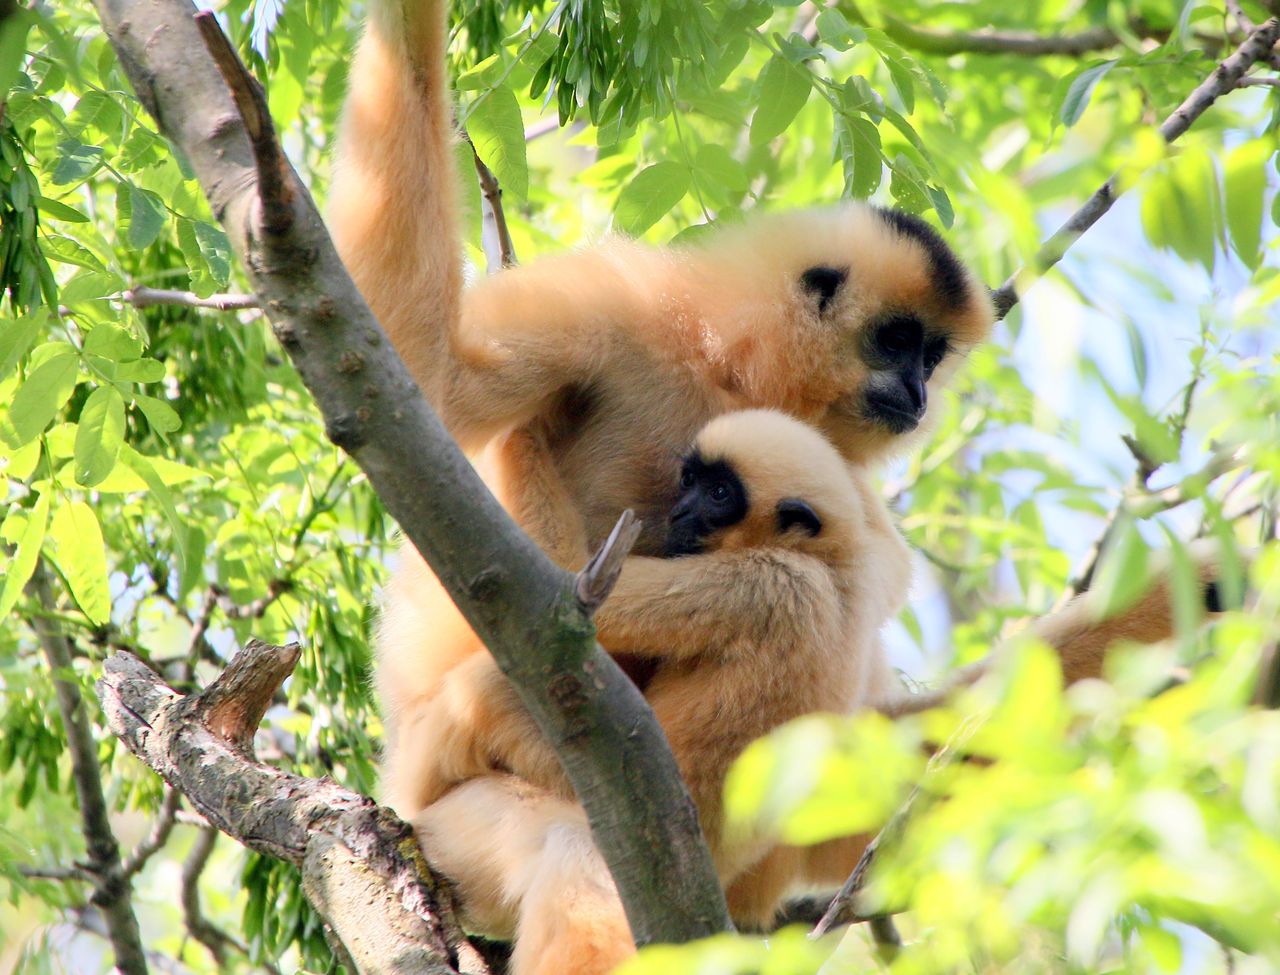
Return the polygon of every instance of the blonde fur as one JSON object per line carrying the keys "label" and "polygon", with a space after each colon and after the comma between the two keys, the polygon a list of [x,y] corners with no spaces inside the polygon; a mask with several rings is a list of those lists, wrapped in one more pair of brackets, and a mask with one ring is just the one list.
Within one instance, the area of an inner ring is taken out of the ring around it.
{"label": "blonde fur", "polygon": [[[460,295],[453,193],[440,191],[454,179],[442,62],[443,4],[426,0],[376,0],[357,58],[339,142],[331,212],[337,242],[360,287],[424,391],[498,497],[530,535],[567,566],[565,506],[592,546],[601,542],[622,509],[633,508],[645,526],[636,553],[655,554],[673,492],[676,461],[701,426],[720,413],[751,407],[777,408],[825,431],[845,459],[866,463],[905,441],[866,415],[864,396],[869,371],[860,352],[875,316],[911,312],[960,354],[986,335],[994,315],[986,291],[951,258],[945,288],[928,242],[872,208],[850,203],[826,210],[764,217],[720,234],[708,245],[666,250],[622,240],[505,271]],[[388,731],[384,776],[387,800],[405,816],[422,808],[415,794],[422,747],[406,743],[450,670],[483,648],[413,548],[406,546],[387,598],[378,641],[378,684]],[[848,274],[842,287],[821,304],[801,281],[806,270],[826,266]],[[936,393],[955,367],[954,354],[942,363],[927,385]]]}
{"label": "blonde fur", "polygon": [[[657,661],[645,693],[666,733],[698,812],[704,833],[739,922],[762,927],[772,917],[781,898],[799,882],[829,882],[848,867],[865,841],[857,839],[806,849],[777,846],[775,838],[762,832],[725,833],[722,821],[722,795],[727,768],[750,742],[797,716],[817,711],[848,713],[882,697],[891,678],[878,638],[879,628],[899,607],[908,585],[908,552],[865,473],[846,464],[820,433],[778,412],[758,410],[729,414],[712,421],[696,439],[697,454],[708,463],[723,460],[739,475],[750,501],[745,519],[708,537],[702,554],[676,559],[633,557],[626,562],[614,591],[597,616],[599,639],[610,651]],[[450,673],[430,715],[432,802],[417,819],[425,850],[440,842],[458,848],[447,832],[468,802],[458,796],[494,795],[488,773],[505,770],[567,802],[574,796],[551,750],[490,658],[477,655]],[[529,823],[510,844],[492,829],[481,829],[471,855],[438,864],[473,878],[462,891],[489,891],[477,915],[489,914],[500,885],[478,882],[485,873],[470,861],[498,857],[510,873],[548,827],[541,816],[525,816]],[[817,512],[823,527],[815,537],[801,529],[779,530],[776,507],[783,499],[801,499]],[[506,925],[527,925],[522,907],[504,916]],[[552,946],[561,942],[541,932],[538,937]],[[524,889],[501,886],[505,898]],[[528,910],[543,910],[532,894]]]}
{"label": "blonde fur", "polygon": [[[895,436],[863,414],[867,369],[859,353],[868,325],[877,314],[911,313],[960,354],[987,335],[994,315],[985,289],[958,265],[944,275],[928,239],[861,205],[756,219],[696,247],[666,250],[620,240],[507,271],[462,294],[451,114],[444,64],[446,20],[443,0],[371,0],[369,23],[351,70],[330,197],[330,227],[354,279],[422,389],[513,517],[564,566],[574,567],[587,546],[599,544],[621,509],[633,507],[647,525],[635,551],[654,555],[672,498],[676,460],[703,424],[722,413],[752,407],[777,408],[822,430],[847,462],[870,463],[913,438]],[[483,649],[414,549],[405,545],[379,630],[377,680],[387,731],[384,784],[386,801],[408,818],[422,811],[430,712],[450,686],[468,686],[464,666],[484,670]],[[843,287],[821,304],[800,284],[803,273],[816,266],[848,271]],[[478,807],[509,800],[510,792],[493,784],[473,786]],[[936,394],[956,365],[953,354],[935,371],[927,387]],[[1097,650],[1089,644],[1079,656],[1085,671],[1093,671]],[[1071,635],[1063,657],[1074,671]],[[541,796],[558,815],[561,798]],[[672,715],[667,730],[676,738],[679,718]],[[648,625],[659,626],[665,613],[654,611]]]}

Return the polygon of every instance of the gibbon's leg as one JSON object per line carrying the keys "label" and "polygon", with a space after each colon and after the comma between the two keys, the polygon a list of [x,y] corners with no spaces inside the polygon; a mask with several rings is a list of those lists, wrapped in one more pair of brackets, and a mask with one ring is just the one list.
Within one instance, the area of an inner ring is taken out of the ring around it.
{"label": "gibbon's leg", "polygon": [[[383,799],[402,816],[411,817],[460,781],[496,770],[523,770],[531,779],[571,798],[572,792],[554,754],[491,657],[415,550],[406,545],[401,551],[402,564],[392,581],[377,643],[378,665],[376,678],[387,731],[382,772]],[[501,470],[501,482],[525,489],[517,498],[499,498],[553,560],[568,568],[586,561],[586,540],[582,524],[538,431],[518,430],[490,444],[477,463],[483,471]]]}
{"label": "gibbon's leg", "polygon": [[492,937],[516,941],[511,967],[512,975],[603,975],[635,951],[620,899],[604,862],[592,842],[585,815],[577,804],[558,799],[511,776],[493,775],[466,782],[423,811],[412,822],[429,864],[459,885],[461,918],[469,929]]}
{"label": "gibbon's leg", "polygon": [[872,837],[868,835],[841,837],[806,847],[779,845],[725,886],[731,916],[737,925],[747,930],[768,931],[774,927],[774,919],[785,898],[800,888],[836,889],[846,881]]}
{"label": "gibbon's leg", "polygon": [[[1151,588],[1132,605],[1110,617],[1102,618],[1102,604],[1097,594],[1088,591],[1077,596],[1058,611],[1033,621],[1026,632],[1041,639],[1058,652],[1066,686],[1084,679],[1101,677],[1108,650],[1119,642],[1152,643],[1172,637],[1175,633],[1174,593],[1166,570],[1161,570]],[[941,686],[919,694],[899,691],[888,696],[876,708],[891,717],[917,713],[942,704],[958,689],[973,684],[985,674],[1015,636],[998,647],[985,658],[950,674]],[[1194,552],[1203,600],[1203,611],[1211,616],[1222,611],[1218,586],[1219,562],[1211,551],[1200,549]]]}

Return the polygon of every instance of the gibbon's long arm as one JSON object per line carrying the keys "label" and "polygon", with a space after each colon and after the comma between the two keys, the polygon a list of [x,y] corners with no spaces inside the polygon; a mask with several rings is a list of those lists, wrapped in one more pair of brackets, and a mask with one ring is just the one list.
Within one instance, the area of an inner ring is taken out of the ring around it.
{"label": "gibbon's long arm", "polygon": [[740,649],[777,646],[779,639],[800,644],[828,638],[822,616],[823,608],[841,604],[831,573],[816,557],[773,549],[765,550],[712,552],[687,558],[666,559],[635,557],[627,559],[615,588],[595,617],[598,639],[612,652],[651,657],[686,658],[710,654],[728,656]]}
{"label": "gibbon's long arm", "polygon": [[328,222],[340,255],[388,336],[432,405],[438,409],[450,360],[449,340],[458,322],[462,281],[460,261],[453,126],[443,57],[446,43],[446,5],[444,0],[370,0],[368,23],[349,75],[349,90],[339,131]]}

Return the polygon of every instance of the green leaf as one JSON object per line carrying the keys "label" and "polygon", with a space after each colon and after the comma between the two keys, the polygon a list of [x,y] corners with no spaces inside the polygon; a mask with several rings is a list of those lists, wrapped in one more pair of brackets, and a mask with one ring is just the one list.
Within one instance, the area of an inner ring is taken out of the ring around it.
{"label": "green leaf", "polygon": [[633,236],[642,234],[677,205],[687,192],[690,182],[689,170],[678,163],[668,161],[651,165],[637,174],[620,193],[614,210],[616,227]]}
{"label": "green leaf", "polygon": [[695,158],[695,165],[699,172],[706,173],[726,189],[738,193],[745,192],[750,185],[745,168],[721,145],[707,144],[699,148]]}
{"label": "green leaf", "polygon": [[55,510],[48,534],[55,547],[54,559],[78,606],[94,624],[101,625],[109,620],[111,604],[105,546],[98,519],[90,507],[82,501],[72,501],[61,505]]}
{"label": "green leaf", "polygon": [[56,185],[65,185],[74,184],[82,181],[95,172],[102,162],[104,153],[101,147],[84,145],[76,139],[66,139],[58,144],[58,160],[50,180]]}
{"label": "green leaf", "polygon": [[118,131],[121,118],[119,108],[108,94],[102,91],[90,90],[80,97],[74,109],[67,119],[67,126],[78,139],[83,137],[84,130],[91,126],[108,134],[112,134]]}
{"label": "green leaf", "polygon": [[66,345],[65,350],[44,362],[30,373],[15,395],[10,410],[10,420],[19,439],[15,447],[26,443],[44,431],[55,415],[68,400],[75,386],[78,374],[79,360],[73,347]]}
{"label": "green leaf", "polygon": [[528,196],[528,169],[523,121],[516,97],[508,85],[504,84],[477,99],[467,117],[466,128],[479,158],[491,169],[503,190],[523,199]]}
{"label": "green leaf", "polygon": [[1133,605],[1144,593],[1149,585],[1148,565],[1149,547],[1130,518],[1122,518],[1117,524],[1117,528],[1103,555],[1091,589],[1098,600],[1097,619],[1109,618]]}
{"label": "green leaf", "polygon": [[124,433],[124,400],[115,386],[103,386],[94,390],[86,401],[77,426],[74,452],[75,480],[84,487],[91,487],[104,480],[114,467]]}
{"label": "green leaf", "polygon": [[1238,146],[1225,158],[1224,177],[1226,200],[1226,222],[1233,248],[1242,261],[1251,269],[1256,270],[1260,263],[1261,227],[1266,180],[1266,162],[1272,151],[1272,146],[1265,141],[1257,140]]}
{"label": "green leaf", "polygon": [[41,308],[29,315],[0,322],[0,379],[6,377],[28,350],[47,322],[48,314],[47,309]]}
{"label": "green leaf", "polygon": [[5,571],[3,589],[0,589],[0,618],[6,617],[13,608],[34,571],[46,533],[49,510],[49,496],[47,492],[41,494],[30,511],[16,550]]}
{"label": "green leaf", "polygon": [[836,9],[828,7],[822,10],[817,19],[816,24],[819,36],[823,42],[841,51],[847,50],[852,46],[865,40],[866,36],[862,30],[850,24],[842,12]]}
{"label": "green leaf", "polygon": [[151,246],[163,229],[167,211],[154,195],[140,189],[131,183],[126,183],[117,190],[117,216],[120,232],[134,249],[141,250]]}
{"label": "green leaf", "polygon": [[83,271],[76,274],[60,291],[61,300],[65,303],[71,304],[83,301],[98,300],[121,293],[125,288],[125,282],[116,274],[103,271]]}
{"label": "green leaf", "polygon": [[105,323],[95,326],[88,334],[83,345],[84,353],[97,355],[115,362],[129,362],[139,358],[143,350],[142,341],[127,330],[114,324]]}
{"label": "green leaf", "polygon": [[48,214],[56,219],[76,223],[89,223],[89,218],[77,210],[59,201],[40,196],[35,201],[37,208],[41,211]]}
{"label": "green leaf", "polygon": [[139,454],[127,444],[123,444],[120,451],[120,459],[145,482],[151,495],[159,505],[171,528],[175,547],[179,560],[179,573],[185,571],[186,559],[185,541],[187,537],[186,523],[179,515],[168,487],[153,465],[152,459]]}
{"label": "green leaf", "polygon": [[775,55],[766,66],[760,78],[758,93],[758,104],[750,125],[750,141],[753,146],[764,145],[787,129],[808,99],[811,89],[811,76],[807,70]]}
{"label": "green leaf", "polygon": [[181,420],[176,411],[163,400],[140,394],[134,397],[134,403],[143,413],[152,429],[163,435],[174,432],[181,427]]}
{"label": "green leaf", "polygon": [[114,380],[124,382],[152,383],[160,381],[165,375],[165,368],[164,364],[154,359],[145,357],[130,362],[118,363],[109,373]]}
{"label": "green leaf", "polygon": [[1071,127],[1079,120],[1086,108],[1096,85],[1117,64],[1113,59],[1094,65],[1081,71],[1074,79],[1069,86],[1060,110],[1060,118],[1067,127]]}

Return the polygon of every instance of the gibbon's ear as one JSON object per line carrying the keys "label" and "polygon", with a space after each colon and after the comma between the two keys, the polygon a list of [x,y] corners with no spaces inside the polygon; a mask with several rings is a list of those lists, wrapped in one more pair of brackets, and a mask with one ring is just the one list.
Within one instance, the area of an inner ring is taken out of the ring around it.
{"label": "gibbon's ear", "polygon": [[817,298],[819,314],[823,313],[847,278],[848,270],[821,266],[808,268],[801,276],[801,284],[805,292]]}
{"label": "gibbon's ear", "polygon": [[779,531],[784,533],[792,527],[798,525],[804,528],[810,536],[816,536],[821,532],[822,522],[818,515],[807,503],[800,499],[788,498],[778,502],[777,507]]}

